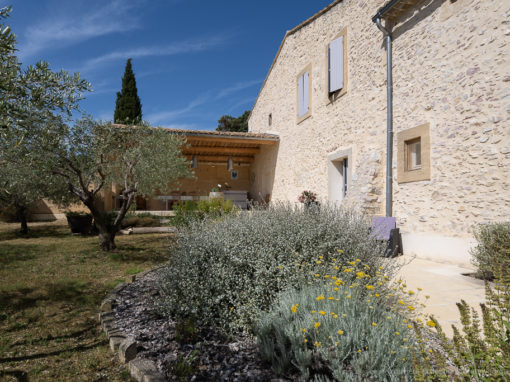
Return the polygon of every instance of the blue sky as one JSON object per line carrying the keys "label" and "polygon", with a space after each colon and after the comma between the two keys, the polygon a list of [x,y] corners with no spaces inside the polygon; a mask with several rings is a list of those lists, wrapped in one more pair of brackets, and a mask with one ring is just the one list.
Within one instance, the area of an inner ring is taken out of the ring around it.
{"label": "blue sky", "polygon": [[13,5],[13,12],[7,21],[17,36],[20,60],[26,65],[42,60],[48,61],[53,70],[77,71],[92,84],[94,91],[87,94],[82,104],[83,109],[97,119],[112,120],[116,96],[121,86],[121,80],[127,58],[131,57],[143,110],[143,117],[153,125],[176,128],[214,130],[221,115],[226,114],[237,116],[252,106],[285,32],[329,4],[333,0],[260,0],[256,1],[238,0],[90,0],[86,1],[74,0],[18,0],[8,1],[0,0],[0,6]]}

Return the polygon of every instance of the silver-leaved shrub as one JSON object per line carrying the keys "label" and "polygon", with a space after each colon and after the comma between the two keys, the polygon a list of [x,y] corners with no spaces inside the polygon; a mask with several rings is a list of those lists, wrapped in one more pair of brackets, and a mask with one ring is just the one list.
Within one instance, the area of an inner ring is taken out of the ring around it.
{"label": "silver-leaved shrub", "polygon": [[333,283],[320,281],[301,289],[284,292],[274,304],[270,312],[263,315],[255,327],[262,358],[269,363],[277,374],[285,376],[298,376],[298,380],[311,381],[412,381],[414,336],[408,320],[398,312],[402,310],[397,303],[394,307],[385,295],[386,287],[377,285],[387,282],[384,278],[370,277],[370,284],[363,285],[357,280],[350,284],[341,282]]}
{"label": "silver-leaved shrub", "polygon": [[359,259],[373,271],[383,263],[384,244],[377,241],[370,236],[370,223],[357,213],[326,205],[304,209],[299,206],[278,204],[266,209],[240,213],[226,216],[219,220],[208,219],[194,223],[179,238],[170,263],[163,271],[160,284],[162,297],[158,304],[160,312],[178,317],[191,317],[201,324],[219,326],[230,332],[251,332],[255,321],[261,313],[267,311],[279,293],[289,288],[299,288],[313,281],[315,274],[324,274],[326,263],[335,258],[344,261]]}

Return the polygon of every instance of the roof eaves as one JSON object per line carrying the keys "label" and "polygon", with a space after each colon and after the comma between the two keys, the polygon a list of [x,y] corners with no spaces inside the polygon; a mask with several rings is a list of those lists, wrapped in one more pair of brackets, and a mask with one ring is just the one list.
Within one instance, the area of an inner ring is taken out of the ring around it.
{"label": "roof eaves", "polygon": [[205,137],[210,138],[233,139],[259,140],[278,141],[279,139],[278,135],[268,134],[263,133],[259,134],[248,135],[242,134],[237,135],[231,134],[223,134],[213,133],[213,134],[196,131],[192,131],[183,133],[186,137]]}
{"label": "roof eaves", "polygon": [[384,18],[385,14],[394,6],[401,0],[391,0],[388,2],[382,7],[377,11],[376,15],[373,16],[372,21],[375,22],[379,18]]}

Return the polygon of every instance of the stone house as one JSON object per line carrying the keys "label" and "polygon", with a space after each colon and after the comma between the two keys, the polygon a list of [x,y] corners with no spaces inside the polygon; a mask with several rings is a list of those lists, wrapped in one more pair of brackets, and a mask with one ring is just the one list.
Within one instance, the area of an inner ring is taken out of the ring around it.
{"label": "stone house", "polygon": [[[270,194],[272,200],[296,201],[302,190],[315,190],[323,201],[330,201],[358,208],[371,215],[393,215],[403,235],[404,251],[446,262],[469,264],[469,247],[473,244],[472,231],[475,224],[508,220],[510,214],[510,2],[505,0],[337,0],[285,34],[258,95],[249,120],[249,132],[276,134],[279,138],[279,144],[263,146],[251,166],[251,194],[261,199]],[[388,129],[391,125],[393,131],[388,151]],[[392,56],[392,63],[388,66],[388,49]],[[389,39],[380,31],[388,31]]]}

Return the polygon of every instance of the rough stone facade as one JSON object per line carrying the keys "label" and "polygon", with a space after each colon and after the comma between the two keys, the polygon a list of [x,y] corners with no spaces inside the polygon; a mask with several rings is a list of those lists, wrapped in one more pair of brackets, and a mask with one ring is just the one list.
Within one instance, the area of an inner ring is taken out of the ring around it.
{"label": "rough stone facade", "polygon": [[[418,2],[393,25],[393,111],[394,119],[393,192],[393,215],[404,234],[422,235],[424,245],[432,237],[451,239],[454,246],[468,240],[475,224],[510,219],[510,2],[506,0],[425,0]],[[287,34],[254,106],[249,122],[249,131],[278,133],[280,140],[279,147],[267,155],[259,154],[252,167],[252,195],[271,194],[273,200],[295,201],[302,190],[311,189],[326,201],[328,193],[328,155],[338,150],[353,150],[349,159],[352,175],[345,203],[355,206],[371,214],[383,215],[385,206],[386,146],[386,54],[381,33],[370,19],[386,1],[345,0],[339,2],[318,17]],[[397,173],[398,133],[423,124],[430,125],[430,180],[401,183],[397,183]],[[332,102],[327,99],[326,47],[343,28],[347,28],[348,83],[345,94]],[[311,116],[300,123],[296,121],[296,77],[308,64],[312,65]],[[267,124],[270,113],[272,124]]]}

